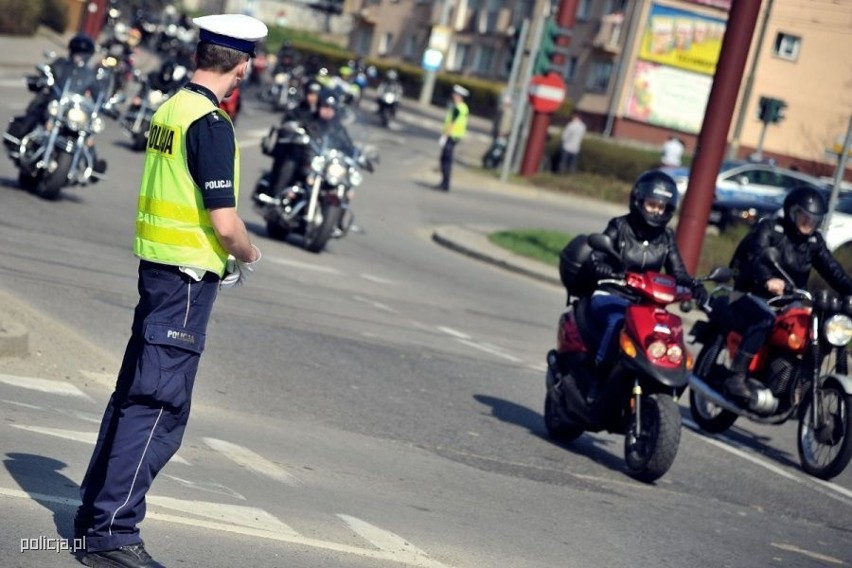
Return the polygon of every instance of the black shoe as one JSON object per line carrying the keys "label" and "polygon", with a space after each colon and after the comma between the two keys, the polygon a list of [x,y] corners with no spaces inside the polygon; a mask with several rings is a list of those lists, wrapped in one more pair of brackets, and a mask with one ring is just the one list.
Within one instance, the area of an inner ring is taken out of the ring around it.
{"label": "black shoe", "polygon": [[750,399],[751,395],[751,391],[746,382],[746,375],[739,373],[735,373],[725,380],[725,387],[729,394],[736,397],[744,399]]}
{"label": "black shoe", "polygon": [[95,568],[165,568],[163,565],[155,561],[146,551],[143,544],[137,544],[124,546],[113,550],[93,552],[87,553],[82,560],[83,564]]}
{"label": "black shoe", "polygon": [[93,172],[100,174],[104,174],[107,169],[107,162],[102,159],[98,159],[93,166]]}

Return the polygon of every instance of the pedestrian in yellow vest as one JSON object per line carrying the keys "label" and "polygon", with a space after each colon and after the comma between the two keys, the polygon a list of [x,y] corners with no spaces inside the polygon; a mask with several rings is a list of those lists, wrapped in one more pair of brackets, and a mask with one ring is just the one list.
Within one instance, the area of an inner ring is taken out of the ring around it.
{"label": "pedestrian in yellow vest", "polygon": [[151,121],[138,200],[134,254],[139,257],[138,286],[140,297],[134,315],[131,335],[117,379],[115,390],[105,410],[98,439],[81,488],[81,505],[74,520],[75,538],[85,538],[87,551],[82,563],[94,567],[162,568],[146,551],[137,527],[145,516],[145,497],[155,476],[178,450],[188,420],[192,390],[206,336],[207,325],[218,289],[241,285],[261,258],[236,210],[239,182],[239,153],[231,120],[217,105],[246,77],[256,42],[267,35],[267,26],[253,17],[229,14],[194,18],[200,32],[195,54],[196,68],[191,82],[158,108]]}
{"label": "pedestrian in yellow vest", "polygon": [[470,93],[467,89],[459,85],[454,85],[452,93],[452,105],[449,109],[444,124],[440,141],[441,148],[440,161],[442,180],[437,188],[449,192],[452,165],[455,146],[464,136],[466,132],[469,112],[465,99]]}

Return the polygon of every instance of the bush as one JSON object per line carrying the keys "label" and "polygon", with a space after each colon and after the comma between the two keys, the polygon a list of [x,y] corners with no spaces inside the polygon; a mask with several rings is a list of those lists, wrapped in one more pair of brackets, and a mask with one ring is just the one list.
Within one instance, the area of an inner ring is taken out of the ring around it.
{"label": "bush", "polygon": [[68,20],[67,5],[60,0],[44,0],[44,5],[41,17],[41,23],[52,30],[61,34],[65,32],[68,25]]}
{"label": "bush", "polygon": [[33,35],[37,30],[43,10],[43,0],[0,0],[0,34],[21,35]]}

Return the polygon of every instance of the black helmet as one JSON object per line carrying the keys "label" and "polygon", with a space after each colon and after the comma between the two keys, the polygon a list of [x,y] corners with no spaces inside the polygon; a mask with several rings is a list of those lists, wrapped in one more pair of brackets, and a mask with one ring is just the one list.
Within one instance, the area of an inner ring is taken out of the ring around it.
{"label": "black helmet", "polygon": [[324,106],[332,108],[336,110],[338,105],[338,96],[337,92],[332,89],[324,88],[320,91],[317,105],[320,107]]}
{"label": "black helmet", "polygon": [[95,45],[93,40],[88,35],[80,33],[71,38],[68,45],[69,54],[72,55],[78,54],[91,55],[95,52]]}
{"label": "black helmet", "polygon": [[803,215],[813,223],[815,228],[819,228],[827,211],[827,206],[824,198],[820,192],[811,186],[798,186],[790,191],[785,198],[783,203],[784,223],[788,231],[792,231],[793,236],[808,236],[812,233],[803,234],[799,231],[796,221],[797,216]]}
{"label": "black helmet", "polygon": [[[637,178],[631,190],[629,208],[632,217],[650,229],[663,229],[671,219],[677,207],[678,199],[678,193],[675,181],[667,173],[657,170],[651,170],[643,173]],[[644,203],[647,198],[663,203],[665,207],[663,213],[652,213],[645,210]]]}

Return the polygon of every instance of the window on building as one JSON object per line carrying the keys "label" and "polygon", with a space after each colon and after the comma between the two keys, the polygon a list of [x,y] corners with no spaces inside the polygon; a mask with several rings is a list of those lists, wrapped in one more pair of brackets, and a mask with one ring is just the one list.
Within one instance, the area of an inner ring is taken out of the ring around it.
{"label": "window on building", "polygon": [[776,37],[773,50],[773,54],[778,57],[789,60],[794,61],[798,59],[798,55],[801,47],[801,37],[795,36],[779,32]]}
{"label": "window on building", "polygon": [[406,38],[403,54],[403,57],[407,59],[411,59],[416,56],[418,44],[418,39],[416,35],[411,35]]}
{"label": "window on building", "polygon": [[577,70],[578,62],[578,58],[575,56],[571,56],[566,61],[564,77],[565,81],[570,83],[575,79]]}
{"label": "window on building", "polygon": [[591,10],[592,0],[580,0],[577,5],[576,19],[581,21],[590,19],[591,14]]}
{"label": "window on building", "polygon": [[613,69],[613,63],[610,61],[595,61],[592,65],[587,78],[587,82],[586,86],[587,90],[595,92],[606,92]]}
{"label": "window on building", "polygon": [[455,44],[450,58],[448,58],[447,65],[447,70],[452,71],[463,71],[468,54],[470,50],[470,46],[466,44]]}
{"label": "window on building", "polygon": [[370,55],[370,52],[372,40],[372,28],[367,29],[362,29],[359,33],[356,47],[356,51],[361,55]]}
{"label": "window on building", "polygon": [[392,46],[393,34],[388,32],[381,35],[377,51],[379,56],[384,56],[388,54]]}
{"label": "window on building", "polygon": [[605,7],[604,15],[609,14],[623,12],[625,11],[626,0],[608,0]]}
{"label": "window on building", "polygon": [[476,51],[475,59],[473,67],[476,73],[484,75],[490,75],[493,71],[494,64],[496,55],[496,51],[493,47],[480,45]]}

